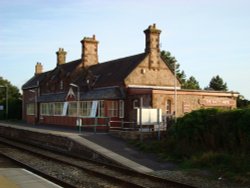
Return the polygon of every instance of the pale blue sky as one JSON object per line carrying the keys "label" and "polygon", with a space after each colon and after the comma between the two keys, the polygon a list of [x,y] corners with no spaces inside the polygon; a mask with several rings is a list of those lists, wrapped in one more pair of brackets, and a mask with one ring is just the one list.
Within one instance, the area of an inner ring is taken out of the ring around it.
{"label": "pale blue sky", "polygon": [[198,80],[202,88],[206,87],[213,76],[220,75],[228,85],[229,90],[237,91],[250,100],[250,91],[249,87],[250,79],[250,1],[246,0],[171,0],[90,0],[57,0],[0,0],[0,75],[20,88],[28,79],[34,75],[34,67],[37,62],[42,62],[45,71],[52,69],[56,66],[56,57],[55,53],[61,46],[68,52],[67,61],[81,58],[81,47],[80,40],[85,36],[91,36],[95,34],[99,44],[99,61],[102,62],[143,52],[145,47],[145,38],[143,30],[155,22],[157,27],[162,30],[161,39],[161,49],[170,51],[175,57],[188,77],[192,75]]}

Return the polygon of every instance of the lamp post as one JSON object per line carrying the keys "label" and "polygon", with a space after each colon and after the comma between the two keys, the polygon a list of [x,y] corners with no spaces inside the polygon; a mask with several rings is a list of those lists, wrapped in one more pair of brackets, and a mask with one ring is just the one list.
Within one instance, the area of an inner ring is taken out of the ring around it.
{"label": "lamp post", "polygon": [[79,127],[79,133],[81,133],[81,125],[79,116],[79,112],[80,104],[79,105],[80,99],[80,90],[79,86],[73,83],[70,83],[70,86],[78,88],[77,89],[77,123],[76,123]]}
{"label": "lamp post", "polygon": [[6,85],[7,86],[1,85],[0,84],[0,88],[6,88],[6,119],[8,119],[8,86]]}
{"label": "lamp post", "polygon": [[176,84],[177,86],[176,79],[177,79],[176,76],[177,76],[176,73],[176,62],[174,62],[174,76],[175,74],[174,83],[174,107],[175,111],[174,116],[175,122],[176,124],[177,118],[176,119],[177,114],[177,88]]}

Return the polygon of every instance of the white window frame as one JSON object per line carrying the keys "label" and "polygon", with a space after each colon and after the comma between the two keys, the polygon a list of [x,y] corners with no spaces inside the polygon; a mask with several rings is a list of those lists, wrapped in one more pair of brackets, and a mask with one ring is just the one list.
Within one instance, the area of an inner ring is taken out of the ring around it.
{"label": "white window frame", "polygon": [[88,117],[89,117],[91,113],[92,107],[93,102],[91,101],[84,101],[80,102],[80,105],[79,116]]}
{"label": "white window frame", "polygon": [[64,102],[58,102],[54,103],[54,116],[62,116],[63,114]]}
{"label": "white window frame", "polygon": [[29,103],[28,105],[27,103],[26,110],[26,114],[29,115],[35,115],[35,103]]}
{"label": "white window frame", "polygon": [[55,107],[54,103],[41,103],[40,106],[40,114],[44,116],[54,116],[54,112],[56,110],[54,109]]}
{"label": "white window frame", "polygon": [[41,103],[40,106],[40,114],[44,116],[48,116],[49,115],[48,110],[48,103]]}
{"label": "white window frame", "polygon": [[[77,117],[77,101],[72,101],[74,102],[69,102],[68,107],[68,116],[75,117]],[[75,107],[73,107],[74,104]]]}
{"label": "white window frame", "polygon": [[108,107],[107,111],[108,113],[108,117],[118,117],[119,113],[118,115],[119,106],[118,101],[109,101],[108,103]]}
{"label": "white window frame", "polygon": [[104,117],[105,115],[104,101],[99,101],[98,103],[97,112],[97,116],[100,117]]}

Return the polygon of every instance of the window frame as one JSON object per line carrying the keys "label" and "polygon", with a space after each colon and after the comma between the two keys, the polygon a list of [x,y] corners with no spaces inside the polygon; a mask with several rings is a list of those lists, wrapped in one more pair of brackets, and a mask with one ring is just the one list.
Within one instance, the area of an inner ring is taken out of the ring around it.
{"label": "window frame", "polygon": [[26,114],[29,115],[35,115],[35,105],[36,107],[35,103],[28,103],[26,107]]}

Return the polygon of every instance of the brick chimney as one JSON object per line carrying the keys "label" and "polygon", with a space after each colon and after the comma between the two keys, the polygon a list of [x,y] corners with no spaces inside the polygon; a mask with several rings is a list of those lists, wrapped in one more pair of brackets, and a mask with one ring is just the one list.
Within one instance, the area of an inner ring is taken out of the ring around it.
{"label": "brick chimney", "polygon": [[61,48],[58,48],[60,49],[56,52],[57,58],[57,66],[65,63],[66,61],[66,56],[67,52],[63,50],[65,49]]}
{"label": "brick chimney", "polygon": [[160,36],[161,30],[160,30],[156,28],[156,24],[152,24],[154,25],[151,25],[145,30],[144,31],[146,38],[146,44],[145,53],[148,53],[149,55],[149,64],[150,68],[157,68],[159,63],[160,51],[160,46],[159,48],[160,40]]}
{"label": "brick chimney", "polygon": [[86,37],[81,41],[82,45],[82,63],[83,67],[88,67],[92,65],[98,64],[98,43],[99,43],[96,39],[94,34],[93,37]]}
{"label": "brick chimney", "polygon": [[36,66],[35,67],[35,75],[41,74],[43,71],[43,67],[41,63],[37,62]]}

